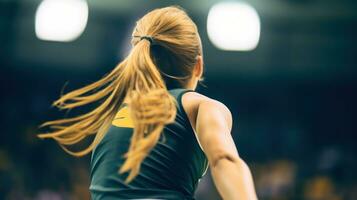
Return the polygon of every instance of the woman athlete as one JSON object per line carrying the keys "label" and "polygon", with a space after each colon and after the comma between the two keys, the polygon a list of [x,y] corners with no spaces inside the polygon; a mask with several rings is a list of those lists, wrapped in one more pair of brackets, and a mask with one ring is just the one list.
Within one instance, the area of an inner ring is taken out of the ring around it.
{"label": "woman athlete", "polygon": [[[239,156],[231,135],[232,119],[230,111],[221,103],[194,91],[203,74],[202,44],[195,24],[183,10],[177,7],[167,7],[151,11],[138,21],[132,35],[132,48],[130,54],[108,74],[98,81],[63,95],[52,104],[60,109],[70,109],[97,102],[98,106],[89,112],[76,117],[56,120],[43,123],[40,127],[48,126],[52,131],[39,134],[39,138],[51,138],[56,140],[65,151],[74,156],[82,156],[92,152],[90,193],[93,200],[140,199],[192,199],[197,185],[209,165],[214,182],[223,199],[231,200],[246,200],[257,199],[251,174],[249,168]],[[67,146],[75,144],[91,135],[95,136],[93,141],[85,150],[78,152],[70,151]]]}

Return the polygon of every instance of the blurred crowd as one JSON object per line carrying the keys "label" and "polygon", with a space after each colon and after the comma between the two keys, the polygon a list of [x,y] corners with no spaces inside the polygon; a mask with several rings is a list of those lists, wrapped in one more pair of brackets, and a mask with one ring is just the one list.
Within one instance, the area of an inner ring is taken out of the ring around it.
{"label": "blurred crowd", "polygon": [[[38,125],[45,120],[58,118],[58,111],[53,108],[49,108],[54,97],[58,96],[57,91],[53,91],[47,88],[41,90],[41,87],[51,87],[44,84],[36,84],[37,90],[27,90],[27,88],[18,86],[14,89],[15,82],[12,80],[7,98],[1,98],[0,109],[2,113],[2,134],[0,134],[0,200],[77,200],[90,199],[89,190],[89,169],[90,155],[80,158],[76,158],[66,154],[53,140],[41,140],[36,137],[39,130]],[[240,153],[242,158],[246,160],[252,171],[258,195],[263,200],[351,200],[357,199],[357,183],[355,179],[356,175],[357,162],[354,156],[353,148],[334,145],[334,144],[318,147],[313,143],[304,144],[304,140],[294,139],[295,143],[293,148],[311,149],[311,153],[303,155],[288,154],[284,158],[282,153],[275,153],[271,150],[264,156],[259,156],[253,152],[260,151],[262,144],[267,151],[270,145],[264,145],[261,140],[283,140],[282,136],[278,134],[274,139],[272,135],[267,138],[260,137],[251,137],[238,141],[238,146],[242,147]],[[208,172],[205,177],[201,180],[196,193],[197,200],[211,200],[220,199]],[[279,146],[280,151],[291,151],[285,146]],[[293,133],[284,135],[294,137]],[[40,93],[47,90],[48,94]],[[25,81],[23,76],[18,78]],[[249,147],[250,151],[243,151]],[[253,136],[258,134],[252,131]],[[5,82],[2,86],[6,86]]]}
{"label": "blurred crowd", "polygon": [[[57,85],[43,84],[40,79],[36,81],[28,80],[23,76],[18,77],[7,80],[4,76],[0,83],[0,89],[7,91],[6,98],[0,99],[1,120],[2,126],[0,137],[0,200],[77,200],[90,199],[89,190],[89,173],[90,155],[80,158],[73,157],[67,154],[52,140],[42,140],[35,137],[39,131],[38,126],[41,122],[57,118],[62,115],[54,108],[50,108],[51,103],[58,95],[58,90],[49,88],[57,88],[62,82]],[[357,162],[354,155],[353,145],[340,145],[336,142],[324,142],[324,145],[320,145],[316,142],[306,142],[306,140],[296,139],[294,126],[277,130],[274,125],[267,130],[263,129],[253,130],[257,123],[261,128],[268,125],[240,119],[242,125],[251,123],[253,127],[241,126],[234,134],[238,133],[239,137],[237,144],[241,155],[251,168],[258,195],[263,200],[353,200],[357,199],[357,187],[356,174]],[[220,199],[208,172],[205,177],[201,180],[196,193],[197,200],[213,200]],[[323,131],[318,131],[314,140],[323,139]],[[25,82],[32,83],[31,89],[21,86]],[[344,136],[336,139],[343,141],[349,140]],[[296,153],[299,148],[304,149],[303,153]],[[259,133],[269,131],[266,137]],[[262,154],[256,153],[265,149],[266,153]],[[251,134],[240,135],[244,131]],[[300,135],[307,134],[302,131]]]}
{"label": "blurred crowd", "polygon": [[[66,154],[52,141],[41,141],[35,137],[36,131],[36,126],[30,126],[24,130],[25,137],[17,137],[16,142],[9,146],[3,145],[0,150],[0,199],[9,200],[16,200],[20,199],[29,200],[75,200],[90,199],[88,188],[89,186],[89,156],[78,159]],[[258,195],[262,200],[283,200],[294,199],[317,200],[330,200],[357,199],[357,185],[353,178],[353,176],[349,177],[350,171],[349,165],[355,165],[355,163],[349,163],[348,154],[342,152],[336,148],[329,148],[321,152],[318,157],[308,162],[304,161],[294,161],[286,159],[279,159],[255,162],[253,158],[248,159],[254,161],[248,163],[252,170]],[[208,172],[200,183],[196,195],[197,200],[203,199],[212,200],[220,198],[214,187],[212,180]]]}

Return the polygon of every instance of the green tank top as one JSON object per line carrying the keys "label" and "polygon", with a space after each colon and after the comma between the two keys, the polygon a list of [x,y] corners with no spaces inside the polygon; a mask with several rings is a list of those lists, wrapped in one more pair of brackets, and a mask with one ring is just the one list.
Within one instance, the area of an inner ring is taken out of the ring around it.
{"label": "green tank top", "polygon": [[119,174],[118,171],[124,160],[121,156],[127,152],[129,146],[132,133],[132,124],[128,112],[128,108],[124,105],[119,110],[110,128],[100,143],[95,148],[92,153],[91,160],[91,175],[90,192],[93,200],[141,199],[166,199],[170,200],[187,199],[193,199],[195,190],[200,179],[204,174],[208,167],[208,162],[204,153],[201,149],[189,120],[183,108],[181,100],[183,94],[192,90],[182,89],[175,89],[169,90],[170,94],[177,99],[177,114],[174,123],[166,125],[157,144],[143,161],[138,175],[133,181],[128,184],[123,183],[128,174]]}

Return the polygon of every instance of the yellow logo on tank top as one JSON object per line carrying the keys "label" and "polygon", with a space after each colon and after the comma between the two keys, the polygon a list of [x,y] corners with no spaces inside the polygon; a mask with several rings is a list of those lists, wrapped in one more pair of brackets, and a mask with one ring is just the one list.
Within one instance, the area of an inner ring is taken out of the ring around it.
{"label": "yellow logo on tank top", "polygon": [[126,105],[125,107],[122,107],[117,113],[113,121],[112,120],[112,125],[119,127],[134,128],[134,126],[132,120],[130,116],[129,109]]}

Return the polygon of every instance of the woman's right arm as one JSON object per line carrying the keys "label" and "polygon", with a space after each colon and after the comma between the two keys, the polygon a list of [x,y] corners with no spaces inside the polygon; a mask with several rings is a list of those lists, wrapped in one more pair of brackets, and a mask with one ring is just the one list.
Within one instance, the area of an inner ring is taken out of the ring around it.
{"label": "woman's right arm", "polygon": [[239,156],[238,152],[231,135],[232,119],[231,113],[225,105],[217,101],[211,100],[205,100],[200,102],[198,108],[195,129],[200,143],[208,159],[212,176],[217,189],[224,200],[256,200],[257,198],[251,173],[248,166],[246,164]]}

